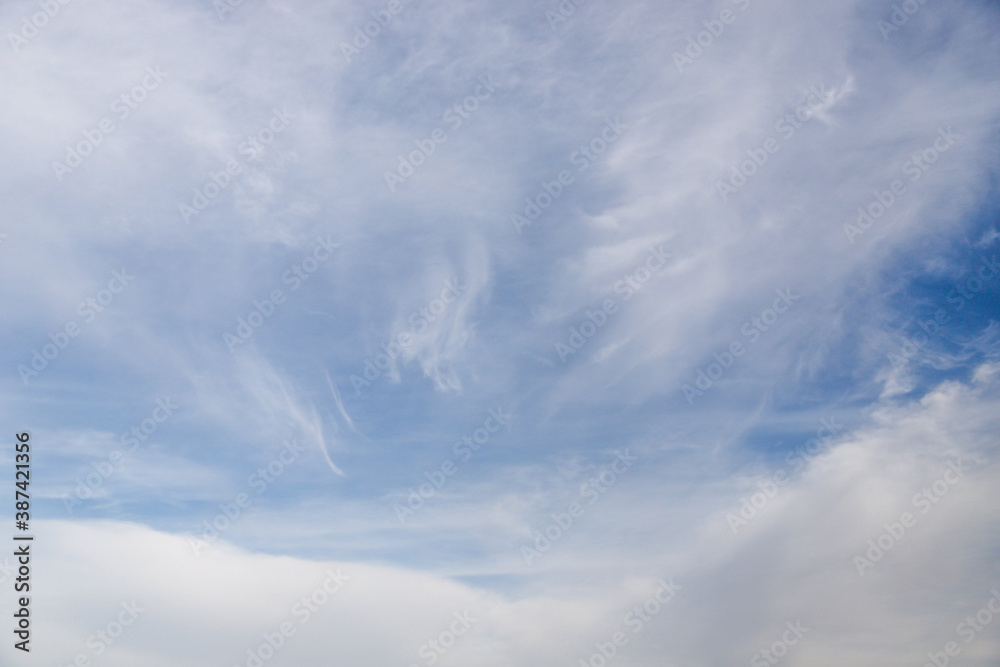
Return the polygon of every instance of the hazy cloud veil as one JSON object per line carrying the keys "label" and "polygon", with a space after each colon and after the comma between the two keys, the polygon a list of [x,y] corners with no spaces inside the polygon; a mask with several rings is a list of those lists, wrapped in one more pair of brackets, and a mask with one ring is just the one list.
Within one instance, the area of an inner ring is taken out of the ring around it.
{"label": "hazy cloud veil", "polygon": [[15,433],[31,432],[31,653],[14,649],[16,556],[0,557],[3,665],[171,667],[346,665],[460,666],[995,665],[1000,658],[1000,280],[998,216],[1000,7],[992,1],[528,0],[474,2],[263,0],[18,0],[2,4],[0,273],[5,485],[14,497]]}

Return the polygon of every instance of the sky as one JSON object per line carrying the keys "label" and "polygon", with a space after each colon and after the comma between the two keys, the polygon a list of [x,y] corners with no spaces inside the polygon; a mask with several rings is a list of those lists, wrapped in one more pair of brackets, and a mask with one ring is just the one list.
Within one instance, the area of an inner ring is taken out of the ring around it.
{"label": "sky", "polygon": [[12,0],[1,5],[0,197],[0,410],[4,493],[14,496],[17,433],[30,433],[31,652],[15,649],[16,547],[0,557],[1,665],[172,667],[618,665],[622,667],[997,665],[1000,650],[1000,263],[1000,6],[993,1],[589,0],[429,3],[416,0],[136,0]]}

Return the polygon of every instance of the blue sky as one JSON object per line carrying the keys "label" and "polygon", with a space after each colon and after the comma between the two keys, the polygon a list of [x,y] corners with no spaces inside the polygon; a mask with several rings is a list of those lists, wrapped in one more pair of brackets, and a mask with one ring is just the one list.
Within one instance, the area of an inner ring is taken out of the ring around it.
{"label": "blue sky", "polygon": [[[292,0],[42,4],[17,0],[0,8],[6,50],[0,55],[3,214],[0,224],[3,419],[9,433],[32,432],[33,520],[38,542],[35,649],[29,658],[3,645],[3,664],[71,664],[76,657],[144,667],[269,664],[478,665],[597,664],[617,630],[627,638],[606,661],[626,666],[772,664],[762,651],[788,665],[921,665],[954,640],[964,665],[994,665],[1000,653],[996,623],[968,636],[962,619],[985,607],[998,586],[997,399],[1000,383],[998,167],[1000,20],[995,2],[788,2],[781,0],[425,3]],[[87,641],[133,599],[146,611],[99,655]],[[916,522],[877,560],[865,554],[907,510]],[[626,614],[676,584],[678,590],[637,630]],[[263,659],[260,647],[285,618],[298,630]],[[294,603],[322,588],[331,598],[302,622]],[[447,647],[432,648],[465,611],[478,619]],[[350,577],[336,593],[322,587],[332,569]],[[915,493],[945,488],[927,512]]]}

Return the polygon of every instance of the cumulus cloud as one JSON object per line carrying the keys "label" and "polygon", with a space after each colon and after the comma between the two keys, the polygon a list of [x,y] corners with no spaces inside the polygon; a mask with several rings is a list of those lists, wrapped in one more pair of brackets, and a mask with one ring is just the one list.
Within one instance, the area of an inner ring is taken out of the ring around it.
{"label": "cumulus cloud", "polygon": [[[497,524],[498,515],[464,500],[434,509],[449,519],[423,526],[432,532],[465,520],[508,535],[511,544],[480,572],[523,582],[506,593],[454,579],[455,571],[430,574],[404,567],[251,553],[223,541],[196,555],[187,537],[119,521],[39,522],[36,569],[47,572],[33,597],[42,659],[63,665],[106,644],[108,664],[178,665],[241,664],[286,622],[294,629],[267,664],[303,664],[337,654],[379,665],[421,663],[431,651],[445,664],[520,665],[587,659],[620,630],[630,639],[620,652],[625,665],[745,662],[787,635],[786,621],[803,633],[788,650],[788,664],[911,664],[957,640],[969,664],[984,664],[1000,648],[990,632],[956,635],[956,627],[987,604],[1000,580],[992,552],[1000,516],[995,509],[996,364],[980,368],[971,384],[945,383],[918,401],[877,406],[862,429],[837,435],[799,459],[741,471],[691,495],[682,473],[657,460],[645,460],[610,486],[579,520],[545,548],[537,562],[526,566],[515,544],[535,542],[520,526],[544,526],[549,508],[519,508],[515,525]],[[137,605],[143,612],[116,637],[121,605]],[[571,481],[594,473],[585,467],[568,473]]]}

